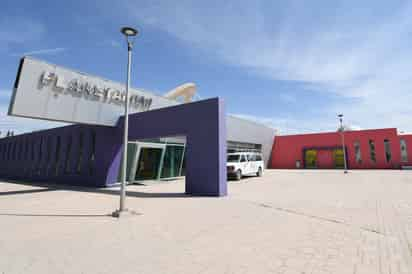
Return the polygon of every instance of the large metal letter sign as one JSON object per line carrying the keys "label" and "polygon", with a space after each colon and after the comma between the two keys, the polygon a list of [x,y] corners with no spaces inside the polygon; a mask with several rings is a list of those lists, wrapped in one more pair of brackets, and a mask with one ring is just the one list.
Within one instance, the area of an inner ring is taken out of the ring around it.
{"label": "large metal letter sign", "polygon": [[[21,61],[13,92],[12,98],[9,109],[9,115],[75,123],[80,123],[100,125],[114,126],[119,118],[123,113],[125,98],[124,84],[114,82],[46,63],[25,56]],[[158,96],[145,91],[130,89],[130,113],[135,113],[179,104],[177,101]]]}

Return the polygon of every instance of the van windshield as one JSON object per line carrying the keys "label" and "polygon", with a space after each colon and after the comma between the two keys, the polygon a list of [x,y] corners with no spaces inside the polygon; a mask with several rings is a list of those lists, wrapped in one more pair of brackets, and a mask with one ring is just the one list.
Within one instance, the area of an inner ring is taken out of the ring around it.
{"label": "van windshield", "polygon": [[228,155],[227,160],[227,162],[239,162],[240,155]]}

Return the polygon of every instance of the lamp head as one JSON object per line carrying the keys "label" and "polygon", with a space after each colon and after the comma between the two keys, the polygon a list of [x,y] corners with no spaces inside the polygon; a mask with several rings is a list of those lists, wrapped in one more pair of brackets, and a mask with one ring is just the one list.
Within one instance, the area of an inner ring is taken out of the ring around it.
{"label": "lamp head", "polygon": [[121,33],[124,34],[127,38],[130,37],[135,36],[139,33],[138,32],[136,29],[129,27],[124,27],[122,28],[121,29]]}

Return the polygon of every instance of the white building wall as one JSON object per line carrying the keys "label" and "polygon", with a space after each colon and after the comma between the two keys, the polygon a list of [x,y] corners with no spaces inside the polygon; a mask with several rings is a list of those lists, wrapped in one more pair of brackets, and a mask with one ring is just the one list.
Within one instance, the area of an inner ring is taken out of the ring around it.
{"label": "white building wall", "polygon": [[276,130],[262,124],[252,121],[240,118],[234,116],[228,115],[227,118],[227,140],[230,141],[249,143],[258,144],[262,144],[262,150],[264,159],[266,166],[268,166],[276,132]]}

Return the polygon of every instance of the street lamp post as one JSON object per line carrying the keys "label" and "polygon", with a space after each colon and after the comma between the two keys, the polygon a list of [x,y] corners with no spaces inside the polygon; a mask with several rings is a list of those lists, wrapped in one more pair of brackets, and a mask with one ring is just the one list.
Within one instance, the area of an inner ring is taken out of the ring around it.
{"label": "street lamp post", "polygon": [[347,174],[348,172],[347,167],[346,152],[344,139],[344,135],[343,118],[343,114],[339,114],[338,116],[340,123],[340,128],[342,143],[342,147],[344,162],[344,174]]}
{"label": "street lamp post", "polygon": [[113,213],[113,217],[120,217],[122,213],[126,212],[128,210],[125,208],[126,188],[126,183],[127,161],[127,156],[128,134],[129,96],[130,79],[131,69],[131,63],[132,51],[133,43],[132,38],[136,36],[139,32],[135,29],[130,27],[125,27],[121,29],[121,33],[125,35],[127,43],[128,49],[127,75],[126,86],[125,103],[124,120],[123,153],[122,162],[121,183],[120,198],[120,202],[119,209]]}

